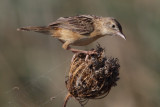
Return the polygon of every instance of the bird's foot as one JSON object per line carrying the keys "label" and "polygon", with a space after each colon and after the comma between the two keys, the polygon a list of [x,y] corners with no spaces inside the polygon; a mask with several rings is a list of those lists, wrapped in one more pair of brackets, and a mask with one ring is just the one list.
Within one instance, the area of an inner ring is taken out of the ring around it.
{"label": "bird's foot", "polygon": [[99,54],[95,51],[97,50],[89,51],[82,50],[70,48],[69,50],[70,50],[74,53],[82,53],[86,54],[85,60],[86,62],[89,56],[90,55],[95,54]]}
{"label": "bird's foot", "polygon": [[97,50],[93,50],[91,51],[87,51],[86,54],[85,61],[87,61],[89,56],[90,55],[95,54],[99,54],[95,51]]}
{"label": "bird's foot", "polygon": [[98,53],[94,50],[92,51],[88,51],[76,49],[71,48],[68,50],[70,50],[74,53],[83,53],[89,55],[96,54]]}

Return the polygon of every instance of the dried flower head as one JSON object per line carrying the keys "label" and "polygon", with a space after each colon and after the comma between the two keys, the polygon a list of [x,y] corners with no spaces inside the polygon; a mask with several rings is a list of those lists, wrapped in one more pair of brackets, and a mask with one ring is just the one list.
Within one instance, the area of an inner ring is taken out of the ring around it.
{"label": "dried flower head", "polygon": [[99,99],[104,97],[107,96],[110,91],[111,87],[116,86],[116,83],[119,78],[119,68],[120,66],[117,58],[106,57],[104,53],[104,49],[99,46],[101,45],[98,45],[96,50],[97,54],[89,55],[86,60],[86,54],[80,53],[74,55],[71,62],[69,74],[66,81],[66,86],[68,90],[69,94],[67,95],[66,100],[64,105],[65,107],[67,102],[69,98],[69,97],[73,97],[80,102],[81,105],[84,105],[90,99]]}

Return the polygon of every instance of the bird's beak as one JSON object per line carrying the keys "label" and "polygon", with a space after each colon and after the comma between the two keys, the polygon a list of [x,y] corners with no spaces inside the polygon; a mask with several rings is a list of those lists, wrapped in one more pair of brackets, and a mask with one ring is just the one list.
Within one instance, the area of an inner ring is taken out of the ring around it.
{"label": "bird's beak", "polygon": [[115,33],[122,38],[126,40],[126,38],[124,34],[120,32]]}

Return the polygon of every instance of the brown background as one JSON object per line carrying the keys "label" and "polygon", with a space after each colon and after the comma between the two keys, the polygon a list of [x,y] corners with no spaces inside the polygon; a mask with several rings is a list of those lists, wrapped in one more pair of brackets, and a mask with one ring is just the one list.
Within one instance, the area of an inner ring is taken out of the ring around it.
{"label": "brown background", "polygon": [[[118,81],[118,86],[113,88],[112,89],[108,96],[103,99],[97,100],[90,100],[88,104],[84,107],[156,107],[160,106],[160,84],[159,86],[160,68],[160,11],[159,7],[160,1],[158,0],[85,0],[1,0],[0,3],[0,107],[62,107],[65,95],[67,94],[64,81],[69,69],[70,60],[73,54],[69,51],[63,50],[59,41],[49,36],[32,32],[18,32],[15,30],[19,27],[31,25],[46,25],[51,22],[62,16],[73,16],[79,14],[92,14],[102,16],[111,16],[116,18],[123,25],[123,31],[127,38],[127,42],[118,37],[106,37],[102,38],[88,46],[84,47],[77,47],[81,49],[90,49],[96,46],[98,41],[106,50],[106,54],[109,56],[118,57],[121,65],[120,74],[120,81]],[[79,103],[73,99],[70,99],[67,107],[80,107]],[[51,100],[52,96],[56,99]]]}

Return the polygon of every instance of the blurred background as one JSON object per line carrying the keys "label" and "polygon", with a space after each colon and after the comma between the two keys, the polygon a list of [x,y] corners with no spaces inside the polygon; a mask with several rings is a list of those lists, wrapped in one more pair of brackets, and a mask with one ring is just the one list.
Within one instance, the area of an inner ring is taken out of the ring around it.
{"label": "blurred background", "polygon": [[[99,100],[90,100],[85,107],[156,107],[160,107],[160,84],[159,86],[160,78],[160,10],[159,8],[160,0],[117,0],[119,1],[111,0],[1,0],[0,5],[0,107],[62,107],[67,91],[65,85],[65,77],[68,73],[71,58],[73,54],[69,51],[63,50],[59,41],[49,36],[33,32],[19,32],[15,30],[20,27],[33,25],[36,26],[47,25],[58,18],[64,16],[72,16],[80,14],[91,14],[101,16],[111,16],[116,18],[120,22],[123,27],[123,31],[127,38],[126,41],[118,37],[104,37],[85,47],[76,47],[82,49],[88,49],[95,48],[98,42],[103,47],[105,47],[107,56],[111,56],[119,58],[121,67],[120,72],[120,79],[118,82],[118,86],[112,88],[108,96]],[[67,107],[80,107],[80,104],[73,98],[69,100]]]}

